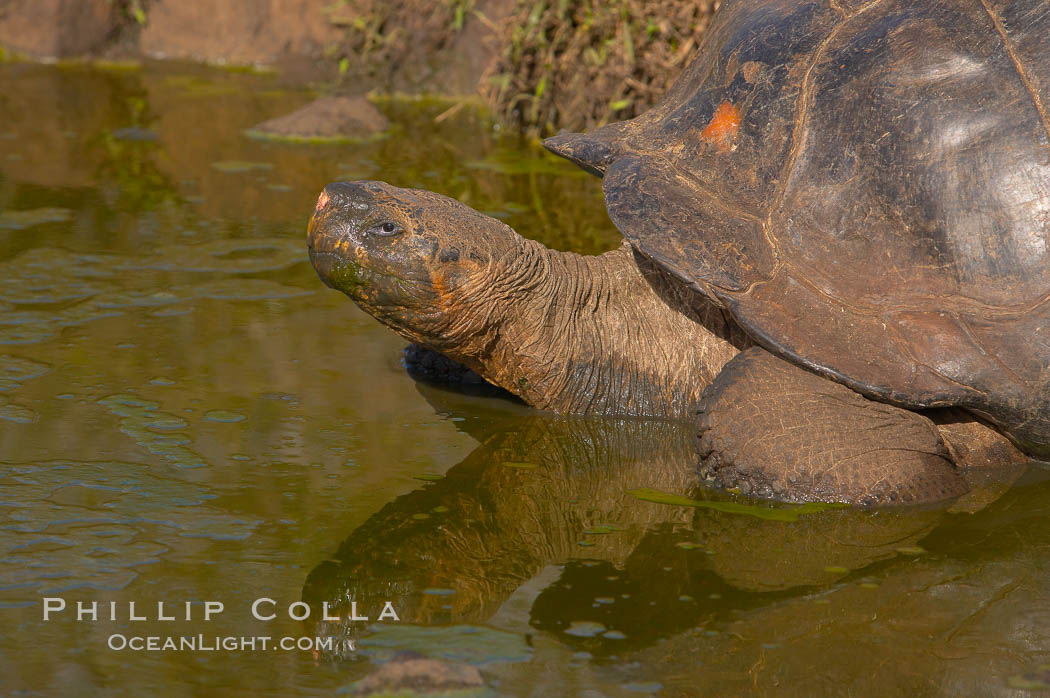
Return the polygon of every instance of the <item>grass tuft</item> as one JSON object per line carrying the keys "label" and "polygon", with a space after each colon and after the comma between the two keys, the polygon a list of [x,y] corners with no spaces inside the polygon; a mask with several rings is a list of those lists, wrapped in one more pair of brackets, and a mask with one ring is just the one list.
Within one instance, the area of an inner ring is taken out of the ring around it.
{"label": "grass tuft", "polygon": [[519,0],[516,14],[505,24],[508,28],[500,57],[489,69],[481,89],[495,112],[504,123],[535,135],[546,135],[561,129],[588,130],[614,120],[632,118],[652,105],[667,89],[687,63],[718,4],[718,0],[671,0],[665,3],[652,0]]}

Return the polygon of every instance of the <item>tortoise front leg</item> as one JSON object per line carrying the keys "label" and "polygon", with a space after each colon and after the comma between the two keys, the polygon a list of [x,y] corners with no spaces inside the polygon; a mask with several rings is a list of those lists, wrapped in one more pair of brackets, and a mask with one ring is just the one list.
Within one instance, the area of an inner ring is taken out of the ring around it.
{"label": "tortoise front leg", "polygon": [[730,361],[701,397],[698,428],[701,474],[721,488],[739,487],[741,492],[788,501],[831,501],[865,505],[934,502],[965,494],[970,489],[961,469],[968,466],[1013,465],[1026,459],[1004,436],[964,415],[939,414],[938,424],[922,414],[870,400],[848,388],[790,364],[760,348],[749,348]]}

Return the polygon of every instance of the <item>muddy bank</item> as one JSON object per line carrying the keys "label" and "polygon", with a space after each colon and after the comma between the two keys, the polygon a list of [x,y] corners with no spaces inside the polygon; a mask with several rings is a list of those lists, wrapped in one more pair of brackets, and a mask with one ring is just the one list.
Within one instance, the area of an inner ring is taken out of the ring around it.
{"label": "muddy bank", "polygon": [[467,3],[442,0],[402,0],[394,3],[369,0],[266,0],[250,3],[228,0],[0,0],[0,46],[25,57],[48,60],[81,57],[137,57],[189,60],[220,64],[273,67],[300,81],[334,81],[348,88],[460,94],[476,94],[483,73],[497,53],[499,28],[514,8],[514,0],[482,0]]}
{"label": "muddy bank", "polygon": [[327,91],[361,93],[370,90],[483,97],[499,120],[514,128],[541,133],[585,128],[638,114],[659,98],[691,56],[718,3],[714,0],[657,3],[652,0],[625,0],[614,5],[593,0],[552,3],[524,0],[267,0],[254,3],[221,0],[0,0],[0,54],[43,60],[78,58],[158,58],[274,68],[293,82],[317,84]]}

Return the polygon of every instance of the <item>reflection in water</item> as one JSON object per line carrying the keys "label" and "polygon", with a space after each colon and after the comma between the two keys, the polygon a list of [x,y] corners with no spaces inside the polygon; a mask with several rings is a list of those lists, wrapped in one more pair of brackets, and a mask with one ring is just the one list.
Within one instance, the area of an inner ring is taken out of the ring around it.
{"label": "reflection in water", "polygon": [[[601,655],[639,649],[692,627],[722,627],[737,614],[826,587],[876,563],[905,555],[946,516],[939,510],[866,511],[847,508],[805,509],[762,503],[722,512],[724,495],[697,489],[694,444],[690,425],[647,420],[562,418],[525,412],[479,428],[468,421],[461,422],[482,444],[441,479],[396,499],[367,520],[342,543],[334,557],[311,571],[303,592],[304,599],[318,606],[323,600],[345,612],[347,600],[393,600],[403,618],[421,624],[494,624],[550,632],[571,648]],[[690,497],[710,506],[685,507],[660,504],[635,496],[643,488]],[[523,587],[532,595],[526,622],[511,623],[505,604]],[[362,624],[349,623],[340,628],[324,627],[326,633],[358,633]],[[441,392],[423,388],[437,402]]]}
{"label": "reflection in water", "polygon": [[[778,507],[764,502],[739,512],[719,511],[719,495],[696,488],[691,431],[674,423],[600,418],[576,419],[511,412],[496,424],[459,423],[482,443],[440,480],[397,498],[352,532],[332,558],[312,569],[302,598],[317,607],[324,601],[344,617],[350,600],[391,600],[408,626],[386,623],[321,622],[311,631],[354,639],[367,655],[387,660],[398,647],[440,658],[484,664],[503,659],[488,628],[525,634],[531,647],[549,646],[584,657],[615,659],[613,675],[648,678],[685,695],[718,694],[752,685],[787,694],[870,693],[872,676],[893,675],[878,694],[983,694],[1035,676],[1050,650],[1050,586],[1045,584],[1049,479],[1036,473],[1001,499],[1002,486],[990,485],[990,506],[974,515],[927,508],[871,511],[839,507],[792,516],[769,516]],[[638,499],[627,492],[643,486],[712,503],[711,507],[668,506]],[[421,626],[472,628],[478,634],[466,651],[439,632],[426,642]],[[492,671],[534,691],[540,684],[527,667]],[[979,654],[982,670],[953,671],[954,660]],[[876,653],[896,658],[894,667],[871,667],[867,659]],[[708,687],[697,686],[697,665],[715,676]],[[448,396],[423,387],[440,411]],[[983,632],[995,637],[995,648],[976,641]],[[569,681],[574,665],[570,662],[556,680]],[[932,639],[918,630],[928,625],[941,633]]]}

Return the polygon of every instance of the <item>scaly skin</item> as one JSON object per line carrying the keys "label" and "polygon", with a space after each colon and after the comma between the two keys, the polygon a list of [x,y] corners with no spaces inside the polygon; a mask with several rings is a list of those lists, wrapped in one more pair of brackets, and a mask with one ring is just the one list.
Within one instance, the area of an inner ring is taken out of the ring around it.
{"label": "scaly skin", "polygon": [[[701,394],[726,363],[750,342],[716,307],[666,279],[651,263],[637,258],[628,244],[597,257],[554,251],[516,234],[506,225],[432,192],[396,189],[381,183],[341,183],[329,186],[310,225],[311,256],[326,284],[346,293],[364,309],[403,336],[460,362],[536,407],[562,413],[613,414],[682,418],[692,417]],[[391,222],[395,229],[385,235],[380,226]]]}
{"label": "scaly skin", "polygon": [[[376,181],[329,184],[319,200],[307,232],[311,259],[324,283],[349,295],[363,309],[404,337],[461,363],[535,407],[563,413],[649,416],[697,420],[704,475],[719,484],[795,501],[819,500],[871,504],[932,501],[959,495],[967,489],[956,466],[1004,466],[1026,460],[1001,434],[967,416],[940,412],[928,417],[861,397],[849,389],[791,365],[756,347],[717,305],[667,275],[627,245],[595,257],[555,251],[520,236],[504,224],[444,196],[425,191],[400,189]],[[750,369],[722,372],[728,362]]]}

